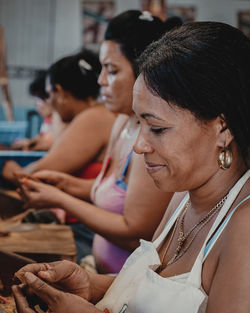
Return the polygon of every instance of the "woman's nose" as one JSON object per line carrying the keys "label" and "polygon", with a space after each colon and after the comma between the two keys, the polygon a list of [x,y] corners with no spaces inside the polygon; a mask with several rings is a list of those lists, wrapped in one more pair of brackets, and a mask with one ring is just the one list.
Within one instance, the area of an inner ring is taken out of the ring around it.
{"label": "woman's nose", "polygon": [[134,152],[138,154],[151,153],[154,151],[153,147],[148,143],[143,134],[141,130],[140,130],[137,137],[136,141],[133,147]]}
{"label": "woman's nose", "polygon": [[106,86],[107,84],[106,74],[105,74],[103,70],[102,70],[98,78],[98,84],[101,86]]}

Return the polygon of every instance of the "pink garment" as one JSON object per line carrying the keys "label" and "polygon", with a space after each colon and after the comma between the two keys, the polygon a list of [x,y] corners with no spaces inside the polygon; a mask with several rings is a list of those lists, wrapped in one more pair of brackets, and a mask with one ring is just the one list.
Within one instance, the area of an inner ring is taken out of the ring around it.
{"label": "pink garment", "polygon": [[[131,157],[132,153],[130,153],[123,168],[122,175],[120,179],[116,179],[114,174],[111,175],[103,179],[106,170],[111,159],[110,156],[107,160],[103,170],[98,176],[92,189],[91,196],[91,200],[96,206],[115,213],[121,214],[123,213],[126,194],[126,185],[123,180],[129,164]],[[122,249],[115,245],[110,242],[103,237],[95,233],[94,239],[93,246],[92,250],[96,260],[97,266],[98,271],[102,273],[118,273],[122,267],[124,263],[130,254],[130,252]]]}

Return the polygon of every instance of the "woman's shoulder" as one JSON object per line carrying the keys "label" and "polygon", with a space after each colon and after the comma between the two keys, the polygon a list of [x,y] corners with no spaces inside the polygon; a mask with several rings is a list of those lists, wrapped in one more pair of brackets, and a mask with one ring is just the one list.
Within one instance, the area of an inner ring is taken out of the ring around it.
{"label": "woman's shoulder", "polygon": [[220,238],[222,250],[221,251],[222,255],[227,254],[229,255],[234,253],[235,249],[237,250],[239,245],[243,248],[245,245],[245,248],[249,247],[250,229],[249,225],[250,217],[250,178],[235,200],[230,209],[226,218],[227,224],[225,222],[224,225],[226,226],[221,235]]}
{"label": "woman's shoulder", "polygon": [[250,235],[250,229],[249,225],[250,217],[250,179],[248,179],[244,186],[237,197],[232,206],[229,213],[231,212],[232,216],[231,215],[230,222],[231,226],[228,230],[233,229],[238,227],[240,228],[245,226],[249,232],[249,237]]}
{"label": "woman's shoulder", "polygon": [[100,122],[111,121],[113,122],[116,118],[116,116],[112,113],[106,109],[104,105],[100,104],[92,107],[90,107],[87,109],[78,114],[73,121],[73,122],[77,123],[76,122],[88,120],[90,119],[97,120]]}
{"label": "woman's shoulder", "polygon": [[231,210],[235,210],[234,214],[232,215],[239,216],[239,218],[241,218],[240,216],[245,214],[249,214],[250,216],[250,209],[249,211],[250,205],[250,178],[249,178],[239,193],[237,197],[232,205]]}

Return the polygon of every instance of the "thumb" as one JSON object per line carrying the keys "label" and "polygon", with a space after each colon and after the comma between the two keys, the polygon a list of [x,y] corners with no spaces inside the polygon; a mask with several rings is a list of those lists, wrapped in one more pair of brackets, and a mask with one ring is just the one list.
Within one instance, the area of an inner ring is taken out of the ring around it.
{"label": "thumb", "polygon": [[58,298],[59,291],[46,283],[42,280],[33,274],[29,272],[26,272],[24,276],[26,283],[39,298],[41,298],[49,307],[54,301],[54,299]]}

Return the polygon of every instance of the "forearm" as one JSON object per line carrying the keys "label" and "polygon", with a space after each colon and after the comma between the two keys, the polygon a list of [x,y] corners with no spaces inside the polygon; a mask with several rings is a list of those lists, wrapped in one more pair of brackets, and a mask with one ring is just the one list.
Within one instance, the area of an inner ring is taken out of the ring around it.
{"label": "forearm", "polygon": [[90,301],[95,304],[102,299],[104,295],[114,280],[115,278],[114,276],[102,275],[88,272],[89,278],[90,279],[91,297]]}
{"label": "forearm", "polygon": [[88,201],[90,201],[90,197],[91,189],[94,183],[95,179],[84,179],[76,177],[69,175],[65,175],[65,178],[61,185],[62,187],[61,189],[65,192],[75,197]]}
{"label": "forearm", "polygon": [[95,232],[104,237],[108,240],[122,248],[129,250],[134,249],[138,244],[134,245],[136,240],[137,244],[140,237],[137,232],[137,230],[128,223],[124,215],[116,213],[111,212],[98,207],[85,201],[80,200],[71,196],[67,194],[63,194],[62,196],[58,197],[59,203],[56,204],[62,208],[70,214],[75,217],[81,222],[87,226]]}
{"label": "forearm", "polygon": [[24,167],[23,167],[22,171],[25,173],[30,174],[35,173],[33,172],[37,171],[38,166],[40,161],[39,160],[34,162],[33,162],[28,165]]}

